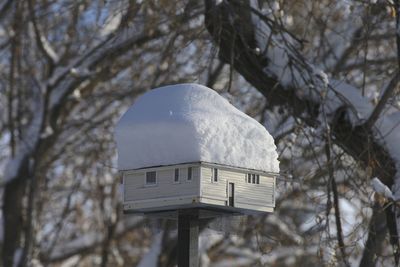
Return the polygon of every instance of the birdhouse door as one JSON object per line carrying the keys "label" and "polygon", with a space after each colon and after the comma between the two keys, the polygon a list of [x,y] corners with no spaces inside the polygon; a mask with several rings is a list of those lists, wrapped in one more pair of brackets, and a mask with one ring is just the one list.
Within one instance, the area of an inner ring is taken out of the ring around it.
{"label": "birdhouse door", "polygon": [[229,181],[228,186],[228,205],[232,207],[234,207],[234,183],[230,183]]}

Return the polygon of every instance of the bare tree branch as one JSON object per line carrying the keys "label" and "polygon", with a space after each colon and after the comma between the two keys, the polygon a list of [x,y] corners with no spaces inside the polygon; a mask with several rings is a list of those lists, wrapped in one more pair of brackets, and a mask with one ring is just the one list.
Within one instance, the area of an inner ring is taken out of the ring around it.
{"label": "bare tree branch", "polygon": [[347,257],[345,249],[346,248],[344,243],[342,226],[341,219],[339,201],[337,186],[334,175],[334,173],[333,168],[334,170],[333,163],[331,157],[331,149],[332,145],[329,132],[328,130],[327,137],[327,141],[325,145],[325,152],[327,159],[328,170],[329,178],[329,183],[331,186],[332,191],[333,195],[333,204],[335,212],[335,217],[337,233],[337,238],[340,250],[342,255],[342,259],[345,265],[349,267],[350,265],[347,260]]}
{"label": "bare tree branch", "polygon": [[386,105],[387,101],[393,96],[397,88],[398,84],[400,80],[400,74],[398,71],[390,81],[384,90],[384,92],[381,98],[373,111],[368,119],[365,123],[366,127],[368,128],[372,128],[378,119]]}
{"label": "bare tree branch", "polygon": [[31,20],[36,38],[36,42],[38,46],[38,47],[45,57],[47,59],[50,73],[51,73],[54,66],[59,60],[58,56],[54,50],[51,46],[49,42],[46,38],[40,31],[35,12],[34,5],[34,0],[29,0],[28,3],[29,10],[31,15]]}
{"label": "bare tree branch", "polygon": [[[206,9],[205,14],[207,28],[219,48],[219,57],[229,65],[232,57],[231,51],[233,36],[245,28],[247,39],[235,39],[234,59],[233,66],[242,76],[265,96],[270,108],[277,106],[283,106],[292,116],[300,118],[312,127],[316,127],[316,118],[320,115],[321,106],[325,104],[318,101],[318,97],[313,97],[312,89],[304,93],[301,89],[305,86],[301,81],[296,84],[296,78],[292,70],[293,79],[286,78],[282,83],[281,77],[274,75],[273,71],[277,63],[274,63],[273,50],[280,54],[281,50],[276,50],[275,45],[265,44],[271,51],[271,55],[266,53],[260,57],[247,48],[254,47],[256,26],[251,26],[251,20],[245,19],[247,15],[242,14],[251,9],[236,1],[224,2],[218,6],[212,1],[205,0]],[[334,144],[339,146],[357,161],[370,168],[373,176],[380,177],[383,183],[390,187],[393,185],[396,169],[394,160],[379,140],[376,134],[364,126],[356,126],[348,120],[349,104],[344,101],[343,106],[330,113],[327,127],[331,129]],[[307,62],[299,53],[292,56],[284,66],[293,70],[303,69],[307,72],[314,72]],[[313,84],[318,91],[323,87],[305,73],[302,77],[308,79],[307,84]],[[292,43],[286,43],[284,38],[280,44],[288,50],[294,48]],[[383,240],[382,236],[375,235],[370,237],[375,239],[372,243],[377,244],[376,248],[382,245],[375,242]],[[240,28],[230,20],[232,16],[241,23]],[[278,31],[278,38],[286,33]],[[270,36],[274,37],[275,32],[271,31]],[[298,59],[289,61],[295,57]],[[378,250],[370,253],[377,253]]]}

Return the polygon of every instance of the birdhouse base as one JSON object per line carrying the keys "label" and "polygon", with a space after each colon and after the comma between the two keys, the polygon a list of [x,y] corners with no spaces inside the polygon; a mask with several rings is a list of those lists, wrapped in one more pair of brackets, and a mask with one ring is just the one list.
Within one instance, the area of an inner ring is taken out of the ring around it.
{"label": "birdhouse base", "polygon": [[266,212],[273,212],[273,209],[271,208],[267,211],[263,211],[251,210],[233,207],[205,204],[199,204],[195,204],[175,206],[170,206],[159,208],[135,209],[124,209],[124,214],[137,214],[160,218],[168,219],[177,220],[180,212],[184,211],[188,213],[198,214],[198,219],[206,219],[222,217],[230,216],[247,215],[254,215],[263,214]]}

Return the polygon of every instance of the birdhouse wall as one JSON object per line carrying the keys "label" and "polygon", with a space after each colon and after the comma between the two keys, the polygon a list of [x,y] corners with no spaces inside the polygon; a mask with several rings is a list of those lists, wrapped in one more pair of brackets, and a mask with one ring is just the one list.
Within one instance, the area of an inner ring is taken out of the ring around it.
{"label": "birdhouse wall", "polygon": [[239,168],[210,163],[199,162],[175,165],[154,167],[150,168],[127,171],[123,172],[124,194],[124,211],[149,212],[160,212],[168,210],[171,211],[186,208],[199,208],[229,213],[244,214],[249,214],[252,212],[272,212],[275,205],[274,195],[275,189],[275,179],[276,173],[267,173],[260,171]]}
{"label": "birdhouse wall", "polygon": [[275,205],[274,193],[275,191],[275,176],[269,176],[257,174],[259,183],[249,183],[247,179],[249,174],[256,174],[252,171],[246,172],[221,168],[218,169],[218,181],[215,183],[213,176],[213,167],[206,166],[201,168],[201,173],[202,177],[201,182],[201,202],[204,203],[218,205],[226,205],[229,195],[229,187],[228,183],[234,183],[234,206],[239,208],[263,211],[272,211]]}
{"label": "birdhouse wall", "polygon": [[[124,175],[124,202],[133,201],[141,201],[153,199],[154,200],[158,199],[179,197],[188,196],[188,197],[199,196],[199,192],[200,170],[198,166],[192,165],[185,165],[181,166],[176,166],[164,168],[148,169],[140,170],[133,172],[126,172]],[[150,172],[152,171],[156,171],[156,185],[146,185],[146,172]],[[192,167],[192,176],[191,181],[187,179],[188,167]],[[175,168],[179,169],[179,181],[175,183]]]}

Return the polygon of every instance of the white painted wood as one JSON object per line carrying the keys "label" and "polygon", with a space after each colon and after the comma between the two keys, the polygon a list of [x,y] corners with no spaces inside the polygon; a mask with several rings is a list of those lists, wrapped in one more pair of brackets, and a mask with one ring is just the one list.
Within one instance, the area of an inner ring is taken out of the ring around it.
{"label": "white painted wood", "polygon": [[204,204],[218,205],[223,206],[227,206],[226,202],[228,201],[224,198],[212,197],[200,197],[200,202]]}
{"label": "white painted wood", "polygon": [[[176,165],[155,167],[145,169],[131,170],[122,172],[123,176],[124,192],[124,211],[134,210],[149,211],[165,210],[172,207],[177,207],[182,208],[199,205],[223,209],[229,211],[236,210],[240,213],[247,211],[271,212],[275,206],[275,201],[274,197],[275,189],[276,174],[269,173],[245,169],[234,168],[208,163],[192,163]],[[157,171],[157,185],[149,187],[145,185],[145,175],[146,171]],[[234,183],[234,208],[228,206],[228,183]],[[260,184],[247,183],[247,173],[260,175]],[[218,167],[218,182],[213,182],[212,169]],[[192,181],[187,181],[187,168],[192,166]],[[179,168],[179,183],[174,182],[175,172],[175,168]]]}
{"label": "white painted wood", "polygon": [[119,171],[127,174],[131,174],[146,171],[154,171],[169,170],[172,168],[186,168],[192,166],[200,166],[201,163],[199,162],[192,162],[190,163],[186,163],[170,165],[157,166],[145,168],[129,170],[127,170]]}
{"label": "white painted wood", "polygon": [[273,177],[277,177],[279,174],[277,173],[267,172],[259,170],[250,169],[242,168],[231,166],[224,165],[206,162],[201,162],[201,166],[204,167],[217,168],[221,170],[226,170],[238,172],[243,173],[252,173],[264,175]]}
{"label": "white painted wood", "polygon": [[[135,171],[131,171],[124,173],[124,201],[134,201],[170,197],[177,197],[183,195],[199,195],[199,188],[198,186],[200,178],[200,172],[199,165],[179,165],[180,172],[179,183],[174,182],[175,172],[175,166],[169,166],[169,168],[161,167],[159,169],[155,168],[144,169]],[[145,175],[146,171],[157,171],[157,184],[150,186],[145,184]],[[187,167],[192,167],[192,181],[187,180]]]}
{"label": "white painted wood", "polygon": [[165,207],[179,205],[187,205],[195,203],[199,203],[199,200],[198,196],[194,195],[191,195],[187,196],[170,197],[166,198],[157,198],[142,200],[140,200],[125,202],[123,206],[124,210],[139,209],[143,209],[152,208],[156,207],[161,209]]}
{"label": "white painted wood", "polygon": [[[247,183],[247,174],[246,170],[239,172],[236,170],[229,170],[225,168],[219,170],[219,179],[217,183],[213,182],[212,177],[212,170],[214,166],[210,165],[204,166],[202,164],[201,171],[202,175],[201,182],[201,197],[207,199],[220,199],[228,202],[228,196],[227,191],[228,187],[228,183],[234,183],[235,207],[241,208],[242,207],[247,209],[252,207],[257,210],[263,207],[274,207],[275,205],[274,195],[275,187],[275,177],[269,177],[264,174],[260,176],[260,184]],[[212,204],[208,200],[206,203]]]}

